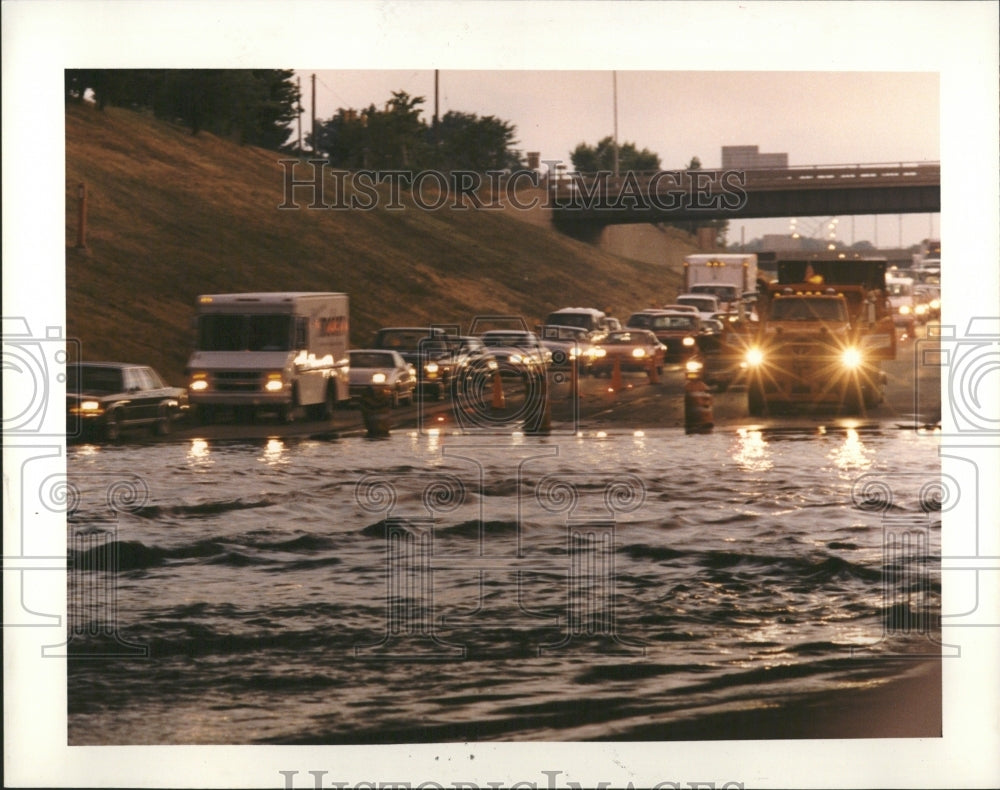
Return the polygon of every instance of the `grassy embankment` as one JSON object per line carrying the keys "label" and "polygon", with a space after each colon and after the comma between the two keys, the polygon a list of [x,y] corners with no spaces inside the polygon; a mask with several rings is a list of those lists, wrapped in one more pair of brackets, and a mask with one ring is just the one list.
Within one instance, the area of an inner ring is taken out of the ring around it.
{"label": "grassy embankment", "polygon": [[[570,305],[598,306],[619,316],[675,294],[681,279],[677,269],[618,257],[567,237],[512,210],[421,210],[408,203],[404,210],[309,210],[309,191],[298,192],[299,210],[278,210],[283,198],[282,154],[236,144],[204,133],[197,136],[143,114],[112,108],[102,113],[90,105],[70,106],[66,110],[66,274],[68,335],[81,340],[84,358],[152,363],[171,383],[183,384],[183,368],[191,347],[195,296],[201,293],[280,290],[343,291],[351,295],[351,345],[364,346],[379,326],[398,324],[459,323],[465,331],[476,313],[522,315],[531,327],[551,310]],[[77,236],[77,184],[87,184],[89,203],[86,257],[74,249]],[[686,236],[676,232],[677,258],[694,249]],[[336,194],[331,178],[327,202]]]}

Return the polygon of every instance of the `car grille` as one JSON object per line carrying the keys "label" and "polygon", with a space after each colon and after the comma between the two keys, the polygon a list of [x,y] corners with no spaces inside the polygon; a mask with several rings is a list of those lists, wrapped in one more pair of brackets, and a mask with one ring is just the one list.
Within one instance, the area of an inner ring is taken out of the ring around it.
{"label": "car grille", "polygon": [[244,391],[257,391],[261,389],[261,374],[256,371],[223,371],[213,373],[214,387],[217,391],[239,392]]}

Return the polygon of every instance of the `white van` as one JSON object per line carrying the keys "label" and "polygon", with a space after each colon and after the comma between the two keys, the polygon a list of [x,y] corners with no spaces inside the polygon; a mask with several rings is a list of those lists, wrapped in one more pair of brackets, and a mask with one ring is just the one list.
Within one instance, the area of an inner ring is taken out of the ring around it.
{"label": "white van", "polygon": [[219,406],[241,409],[276,408],[284,421],[291,421],[303,406],[314,419],[331,419],[336,404],[349,398],[348,317],[348,295],[341,293],[290,292],[201,295],[197,302],[197,341],[187,365],[189,400],[202,420],[210,421]]}
{"label": "white van", "polygon": [[543,325],[561,326],[582,328],[592,335],[596,333],[603,333],[609,331],[609,320],[604,312],[593,308],[573,307],[568,307],[549,313]]}

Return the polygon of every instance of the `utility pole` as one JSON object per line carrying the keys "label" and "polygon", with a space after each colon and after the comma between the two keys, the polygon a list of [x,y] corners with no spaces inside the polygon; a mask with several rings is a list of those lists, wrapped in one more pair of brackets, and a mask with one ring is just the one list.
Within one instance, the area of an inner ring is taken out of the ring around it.
{"label": "utility pole", "polygon": [[614,130],[613,143],[613,169],[615,178],[619,177],[619,158],[618,135],[618,121],[617,98],[617,82],[616,71],[613,71],[613,101],[614,123],[613,132]]}
{"label": "utility pole", "polygon": [[302,152],[302,115],[303,109],[301,103],[301,77],[297,75],[297,102],[298,104],[297,111],[298,144],[297,149],[300,156]]}
{"label": "utility pole", "polygon": [[440,144],[439,117],[439,70],[435,68],[434,75],[434,114],[433,123],[434,141],[436,147]]}
{"label": "utility pole", "polygon": [[316,153],[316,136],[315,132],[316,122],[316,76],[314,72],[311,76],[312,84],[311,112],[312,122],[311,128],[312,142],[312,149],[313,153]]}

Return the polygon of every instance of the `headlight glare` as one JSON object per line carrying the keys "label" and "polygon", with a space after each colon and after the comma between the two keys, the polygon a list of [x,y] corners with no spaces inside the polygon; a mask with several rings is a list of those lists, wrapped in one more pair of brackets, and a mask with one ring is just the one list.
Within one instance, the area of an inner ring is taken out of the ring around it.
{"label": "headlight glare", "polygon": [[855,369],[860,366],[863,360],[861,352],[855,348],[847,348],[842,352],[841,359],[844,366],[849,369]]}

